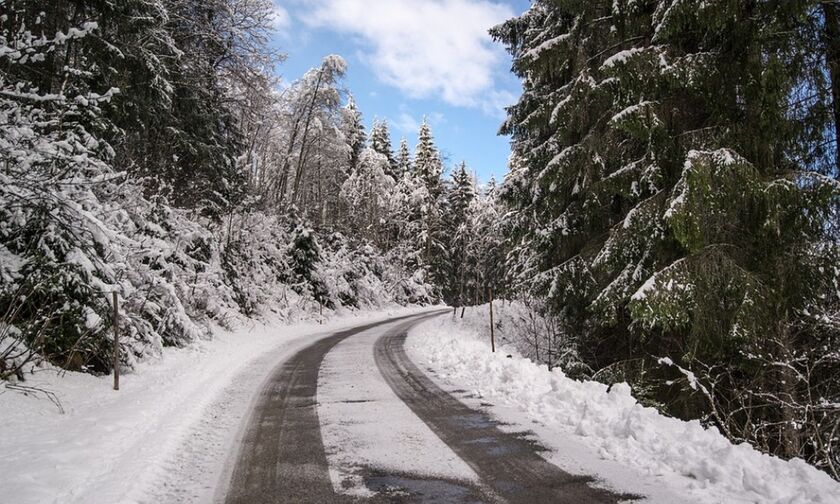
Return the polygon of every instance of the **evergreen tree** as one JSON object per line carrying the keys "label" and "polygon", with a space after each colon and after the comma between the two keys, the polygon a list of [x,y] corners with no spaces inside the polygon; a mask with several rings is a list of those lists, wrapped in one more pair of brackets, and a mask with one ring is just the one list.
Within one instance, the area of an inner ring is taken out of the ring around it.
{"label": "evergreen tree", "polygon": [[366,146],[367,140],[367,136],[362,119],[362,114],[358,109],[354,99],[351,95],[343,111],[344,117],[342,130],[350,149],[350,162],[349,167],[352,172],[358,165],[359,159]]}
{"label": "evergreen tree", "polygon": [[425,117],[418,134],[418,144],[415,151],[414,162],[414,173],[425,185],[430,195],[433,199],[437,199],[442,193],[442,185],[441,178],[443,171],[442,163],[439,151],[435,145],[430,126]]}
{"label": "evergreen tree", "polygon": [[395,158],[391,143],[389,127],[387,121],[383,121],[375,120],[371,132],[370,145],[373,150],[385,156],[388,162],[388,169],[386,174],[396,180],[399,167]]}
{"label": "evergreen tree", "polygon": [[443,169],[439,153],[434,143],[428,122],[424,119],[419,132],[418,144],[415,151],[414,168],[412,175],[423,188],[423,198],[420,202],[419,210],[422,226],[419,238],[423,251],[422,255],[425,266],[434,281],[446,283],[446,272],[443,260],[445,249],[443,242],[441,222],[441,210],[443,191],[443,183],[441,178]]}
{"label": "evergreen tree", "polygon": [[311,294],[316,301],[328,307],[332,307],[332,302],[329,298],[329,291],[318,273],[318,268],[322,260],[322,251],[314,231],[303,222],[293,217],[292,220],[293,224],[291,230],[291,245],[288,251],[288,260],[293,276],[295,290],[300,294]]}
{"label": "evergreen tree", "polygon": [[465,284],[465,291],[475,291],[474,298],[477,302],[484,299],[485,293],[485,288],[492,288],[499,298],[507,294],[505,279],[505,261],[508,245],[504,238],[507,233],[504,228],[505,222],[502,218],[506,209],[500,200],[498,188],[495,178],[491,177],[481,194],[474,198],[468,211],[471,220],[468,225],[472,230],[467,247],[467,256],[474,271],[468,275]]}
{"label": "evergreen tree", "polygon": [[[84,57],[85,39],[93,37],[98,25],[93,21],[76,25],[51,8],[50,14],[26,11],[24,3],[0,15],[0,149],[0,301],[4,325],[9,324],[13,331],[3,330],[4,337],[18,335],[29,348],[38,348],[46,358],[48,354],[56,364],[75,369],[87,366],[101,372],[110,368],[103,326],[79,322],[107,318],[108,308],[104,301],[108,285],[117,283],[115,268],[104,263],[114,235],[95,214],[103,196],[114,190],[116,173],[112,165],[115,149],[106,141],[113,128],[104,111],[119,89],[93,87],[85,80],[88,68]],[[6,379],[6,360],[15,348],[4,346],[0,361],[0,378]],[[63,79],[63,84],[43,87],[49,81]],[[58,60],[64,64],[55,71]]]}
{"label": "evergreen tree", "polygon": [[457,306],[465,304],[466,284],[468,277],[476,267],[468,256],[469,243],[472,236],[483,231],[472,228],[471,206],[476,197],[475,182],[467,171],[464,161],[452,172],[450,186],[446,194],[446,201],[443,218],[443,236],[446,241],[446,256],[444,284],[444,298],[450,304]]}
{"label": "evergreen tree", "polygon": [[[815,341],[792,336],[837,334],[824,315],[829,285],[836,282],[836,272],[825,276],[837,250],[824,244],[831,203],[840,194],[836,183],[812,170],[803,155],[825,131],[824,106],[800,105],[793,115],[790,99],[810,75],[801,28],[809,7],[808,2],[710,2],[676,0],[653,2],[536,2],[527,13],[492,30],[495,37],[507,44],[514,57],[514,70],[524,81],[524,94],[511,110],[502,132],[513,134],[515,154],[525,162],[505,183],[505,199],[513,206],[521,283],[546,299],[569,333],[577,337],[588,364],[597,369],[654,355],[667,356],[687,368],[725,364],[730,372],[709,401],[694,399],[690,388],[670,406],[672,413],[695,417],[707,414],[725,433],[746,439],[754,435],[758,420],[777,426],[776,440],[751,437],[766,448],[786,455],[801,454],[802,445],[792,425],[806,421],[788,405],[800,399],[791,367],[767,375],[745,355],[773,352],[784,362]],[[754,399],[767,405],[760,418],[742,413],[732,402],[760,378],[764,389],[786,399],[768,405],[766,396]],[[641,373],[654,361],[623,377],[650,388],[650,377]],[[656,402],[671,393],[665,385],[648,398]]]}
{"label": "evergreen tree", "polygon": [[400,142],[396,160],[397,164],[396,173],[397,180],[401,179],[404,174],[409,174],[413,172],[413,165],[407,139],[403,137]]}
{"label": "evergreen tree", "polygon": [[387,158],[381,153],[369,148],[364,150],[356,169],[342,186],[341,195],[354,210],[354,218],[352,224],[356,227],[359,234],[384,248],[388,244],[386,239],[391,212],[392,193],[396,184],[387,173],[389,166]]}
{"label": "evergreen tree", "polygon": [[424,235],[425,217],[424,206],[429,199],[428,193],[424,184],[410,173],[404,173],[402,177],[398,180],[393,195],[391,207],[394,213],[392,217],[395,233],[396,250],[401,251],[401,256],[411,271],[422,269],[424,262],[425,244]]}

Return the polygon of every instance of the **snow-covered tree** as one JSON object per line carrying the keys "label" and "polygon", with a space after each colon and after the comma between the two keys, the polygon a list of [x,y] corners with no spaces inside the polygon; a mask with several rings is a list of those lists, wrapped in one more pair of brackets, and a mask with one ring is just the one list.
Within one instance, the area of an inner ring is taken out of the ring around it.
{"label": "snow-covered tree", "polygon": [[[30,348],[40,347],[55,359],[75,360],[74,367],[89,364],[107,370],[107,360],[102,360],[102,328],[94,322],[106,317],[107,311],[101,296],[116,281],[114,269],[104,263],[113,236],[92,210],[99,206],[100,191],[110,188],[118,176],[111,164],[115,151],[102,137],[111,127],[101,110],[120,91],[116,88],[92,89],[80,77],[85,70],[81,60],[71,56],[74,43],[92,35],[98,27],[94,22],[67,26],[54,32],[45,33],[45,18],[25,19],[22,12],[13,10],[0,16],[0,64],[5,69],[0,75],[0,255],[0,303],[4,308],[4,322],[21,330],[20,336]],[[31,68],[48,70],[56,57],[66,62],[62,73],[66,84],[54,90],[43,89],[29,78]],[[9,348],[0,347],[4,363]],[[87,326],[78,322],[91,321]]]}
{"label": "snow-covered tree", "polygon": [[[318,180],[324,178],[324,169],[338,169],[347,174],[350,158],[350,146],[341,132],[343,118],[339,85],[346,70],[346,63],[342,58],[333,55],[325,58],[320,66],[311,70],[287,89],[277,102],[280,123],[278,132],[280,136],[273,141],[280,141],[275,161],[266,167],[259,183],[264,205],[279,209],[287,208],[292,205],[301,206],[310,196],[314,183],[316,193]],[[332,150],[339,150],[344,146],[344,167],[332,163],[324,164],[322,154],[326,144]]]}
{"label": "snow-covered tree", "polygon": [[391,217],[392,203],[392,195],[396,184],[388,173],[390,167],[387,157],[371,148],[367,148],[362,152],[358,166],[342,186],[341,195],[353,210],[352,225],[356,226],[360,235],[380,245],[387,245],[388,223]]}
{"label": "snow-covered tree", "polygon": [[356,168],[360,157],[367,143],[367,136],[362,118],[362,114],[351,95],[343,111],[343,118],[342,131],[350,148],[350,161],[349,168],[352,170]]}
{"label": "snow-covered tree", "polygon": [[[821,100],[792,103],[791,97],[813,80],[803,34],[810,7],[807,2],[716,2],[665,0],[654,2],[562,3],[538,0],[527,13],[492,30],[495,37],[507,44],[514,58],[514,70],[524,81],[524,94],[512,109],[502,131],[513,135],[515,155],[524,163],[507,179],[503,195],[514,211],[515,269],[533,292],[546,298],[552,311],[561,317],[563,329],[579,338],[582,354],[594,367],[621,366],[652,354],[689,364],[739,361],[744,353],[767,352],[767,337],[778,342],[776,350],[792,359],[803,334],[837,334],[838,326],[825,316],[828,293],[836,278],[829,265],[837,260],[836,247],[825,240],[831,205],[840,195],[837,183],[815,170],[806,155],[826,130]],[[790,456],[801,452],[793,415],[782,399],[762,413],[761,420],[775,423],[776,442],[753,437],[767,448]],[[762,385],[780,398],[795,398],[793,371],[784,367]],[[685,399],[671,412],[698,416],[719,408]],[[742,411],[730,420],[751,437],[759,417]],[[717,389],[730,400],[747,380]],[[756,372],[744,361],[732,366],[740,373]],[[644,374],[624,375],[644,387]],[[670,393],[662,389],[650,400],[658,400]],[[714,422],[734,433],[720,417]]]}
{"label": "snow-covered tree", "polygon": [[445,203],[443,207],[442,223],[443,231],[442,236],[445,241],[445,285],[444,294],[446,301],[455,306],[463,306],[466,302],[466,297],[469,293],[466,285],[470,275],[475,269],[474,258],[469,257],[468,252],[469,244],[473,236],[484,231],[472,227],[473,221],[471,213],[472,204],[476,197],[475,181],[467,170],[465,162],[463,162],[451,173],[451,182],[445,194]]}
{"label": "snow-covered tree", "polygon": [[371,130],[370,141],[370,147],[376,152],[385,156],[388,161],[388,169],[385,174],[396,180],[398,167],[394,154],[391,142],[389,126],[387,121],[375,120]]}
{"label": "snow-covered tree", "polygon": [[407,139],[404,137],[401,139],[396,158],[396,180],[400,180],[404,174],[412,173],[413,169],[413,163]]}
{"label": "snow-covered tree", "polygon": [[442,193],[442,181],[443,167],[440,153],[435,145],[430,126],[425,117],[421,125],[418,136],[418,143],[415,150],[414,161],[414,175],[420,179],[425,185],[430,195],[433,199],[437,199]]}

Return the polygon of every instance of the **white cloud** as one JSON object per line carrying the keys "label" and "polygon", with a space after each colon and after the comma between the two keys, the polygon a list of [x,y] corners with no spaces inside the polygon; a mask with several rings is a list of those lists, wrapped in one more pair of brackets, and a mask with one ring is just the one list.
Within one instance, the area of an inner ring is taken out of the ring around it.
{"label": "white cloud", "polygon": [[328,28],[359,37],[365,46],[364,61],[372,67],[379,79],[415,98],[439,97],[451,105],[477,107],[485,110],[495,105],[494,74],[504,60],[502,48],[493,43],[487,32],[489,28],[513,16],[513,12],[509,6],[487,0],[305,0],[304,4],[310,9],[300,17],[311,26]]}
{"label": "white cloud", "polygon": [[420,129],[422,120],[426,120],[434,129],[446,123],[446,117],[441,113],[436,111],[424,116],[420,117],[413,115],[406,104],[400,104],[398,109],[399,111],[396,116],[392,116],[388,121],[389,125],[393,127],[393,131],[399,132],[400,136],[415,137]]}
{"label": "white cloud", "polygon": [[275,1],[273,4],[273,9],[271,17],[272,26],[275,30],[280,31],[286,30],[290,27],[291,21],[290,15],[286,9],[279,5]]}
{"label": "white cloud", "polygon": [[483,111],[487,114],[500,119],[504,119],[507,115],[505,109],[510,106],[516,103],[517,97],[513,92],[506,90],[491,90],[485,97],[481,104]]}
{"label": "white cloud", "polygon": [[403,135],[412,135],[417,133],[420,128],[420,122],[413,116],[407,112],[403,111],[393,120],[388,122],[391,122],[395,129]]}

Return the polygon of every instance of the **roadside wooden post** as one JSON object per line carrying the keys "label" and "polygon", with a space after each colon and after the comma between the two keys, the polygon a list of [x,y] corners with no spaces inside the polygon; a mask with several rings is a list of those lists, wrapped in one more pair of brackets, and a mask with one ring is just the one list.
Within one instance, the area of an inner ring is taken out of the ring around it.
{"label": "roadside wooden post", "polygon": [[489,303],[490,323],[491,345],[492,352],[495,353],[495,344],[494,325],[493,302],[493,291],[492,286],[489,290]]}
{"label": "roadside wooden post", "polygon": [[114,381],[113,388],[115,391],[119,391],[119,369],[120,359],[119,336],[119,316],[118,293],[115,289],[112,293],[113,303],[113,333],[114,337],[113,356]]}
{"label": "roadside wooden post", "polygon": [[319,299],[319,325],[322,325],[323,323],[323,304]]}

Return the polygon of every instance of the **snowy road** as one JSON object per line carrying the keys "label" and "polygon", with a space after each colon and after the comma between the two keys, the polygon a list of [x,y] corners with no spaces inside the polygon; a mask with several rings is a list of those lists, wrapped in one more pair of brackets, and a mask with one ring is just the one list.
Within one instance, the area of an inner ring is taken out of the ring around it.
{"label": "snowy road", "polygon": [[567,474],[538,455],[541,448],[523,436],[503,431],[485,412],[470,408],[434,384],[407,356],[403,348],[409,328],[440,313],[396,318],[337,332],[299,351],[274,370],[252,412],[224,499],[228,504],[292,502],[298,503],[393,502],[503,502],[612,503],[633,498],[590,487],[591,478]]}

